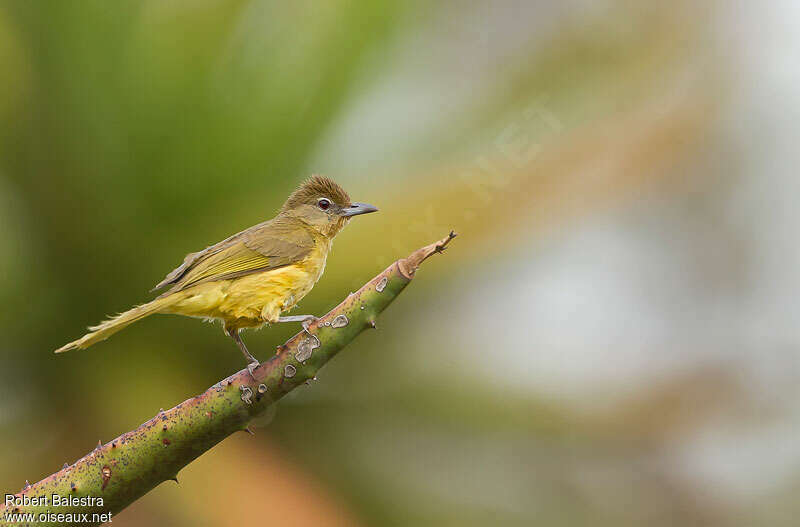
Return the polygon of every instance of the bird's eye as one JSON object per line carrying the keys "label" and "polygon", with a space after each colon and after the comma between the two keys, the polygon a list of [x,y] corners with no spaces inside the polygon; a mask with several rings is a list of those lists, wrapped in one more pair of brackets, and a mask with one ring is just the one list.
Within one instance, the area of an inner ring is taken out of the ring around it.
{"label": "bird's eye", "polygon": [[331,205],[331,201],[326,198],[322,198],[318,200],[318,206],[321,210],[325,211],[329,209]]}

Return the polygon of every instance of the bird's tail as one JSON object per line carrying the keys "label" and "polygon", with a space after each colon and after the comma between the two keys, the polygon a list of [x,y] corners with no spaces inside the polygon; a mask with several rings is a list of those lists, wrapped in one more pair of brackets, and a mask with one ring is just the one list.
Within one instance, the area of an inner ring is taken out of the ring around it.
{"label": "bird's tail", "polygon": [[107,338],[131,324],[150,315],[161,311],[176,301],[175,295],[170,295],[158,298],[148,303],[138,306],[105,321],[96,326],[89,327],[90,333],[88,333],[78,340],[71,342],[56,350],[55,353],[60,353],[74,349],[84,349]]}

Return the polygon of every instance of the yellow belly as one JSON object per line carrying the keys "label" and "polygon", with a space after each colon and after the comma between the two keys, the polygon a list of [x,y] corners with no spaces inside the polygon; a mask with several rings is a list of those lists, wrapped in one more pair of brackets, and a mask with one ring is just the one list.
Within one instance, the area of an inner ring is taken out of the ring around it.
{"label": "yellow belly", "polygon": [[233,279],[202,283],[175,294],[181,297],[164,312],[209,319],[221,319],[229,329],[237,328],[257,327],[267,323],[274,323],[282,313],[291,309],[311,290],[322,274],[325,264],[325,256],[307,259],[301,263]]}

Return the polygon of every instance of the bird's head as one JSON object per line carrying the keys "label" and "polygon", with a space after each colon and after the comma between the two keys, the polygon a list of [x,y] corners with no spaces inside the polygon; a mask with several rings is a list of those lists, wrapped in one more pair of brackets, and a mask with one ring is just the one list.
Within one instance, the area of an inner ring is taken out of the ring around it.
{"label": "bird's head", "polygon": [[352,217],[378,211],[376,207],[365,203],[351,202],[349,195],[337,184],[327,177],[315,175],[304,182],[289,196],[280,211],[282,215],[299,219],[325,236],[332,238],[347,224]]}

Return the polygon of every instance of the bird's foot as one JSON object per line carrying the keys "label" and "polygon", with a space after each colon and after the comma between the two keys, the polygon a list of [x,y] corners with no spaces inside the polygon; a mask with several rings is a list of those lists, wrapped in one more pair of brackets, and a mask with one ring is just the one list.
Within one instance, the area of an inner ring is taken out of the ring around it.
{"label": "bird's foot", "polygon": [[308,315],[306,319],[301,324],[305,332],[310,336],[311,336],[311,334],[308,329],[309,327],[312,323],[316,323],[319,319],[316,317],[312,315]]}
{"label": "bird's foot", "polygon": [[293,316],[279,317],[277,322],[300,322],[304,330],[309,336],[313,336],[312,335],[309,330],[310,325],[318,321],[319,320],[316,316],[312,315],[297,315]]}
{"label": "bird's foot", "polygon": [[254,361],[249,362],[247,366],[247,369],[253,379],[253,380],[257,380],[254,375],[254,370],[261,364],[256,360],[252,360]]}
{"label": "bird's foot", "polygon": [[232,329],[230,330],[226,328],[225,332],[234,340],[248,362],[247,368],[253,380],[256,380],[253,372],[260,364],[258,360],[250,353],[241,338],[239,329]]}

